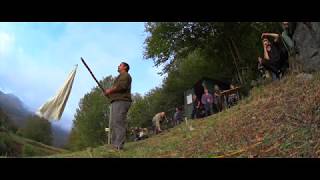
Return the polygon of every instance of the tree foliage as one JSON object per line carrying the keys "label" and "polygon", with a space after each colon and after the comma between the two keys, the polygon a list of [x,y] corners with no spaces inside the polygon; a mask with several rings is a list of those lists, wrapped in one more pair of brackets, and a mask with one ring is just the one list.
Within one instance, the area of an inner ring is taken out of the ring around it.
{"label": "tree foliage", "polygon": [[51,146],[53,138],[52,135],[52,130],[51,123],[47,120],[38,116],[35,115],[28,118],[27,118],[26,122],[26,126],[20,129],[19,130],[17,133],[22,136],[28,138]]}
{"label": "tree foliage", "polygon": [[0,108],[0,131],[1,129],[6,130],[8,130],[15,133],[17,131],[17,127],[15,125],[5,112]]}
{"label": "tree foliage", "polygon": [[136,96],[130,109],[129,108],[128,117],[128,126],[131,127],[150,127],[152,124],[152,119],[155,114],[161,111],[165,111],[164,104],[165,100],[161,99],[163,96],[160,88],[155,88],[148,93],[143,97],[139,96],[141,95]]}

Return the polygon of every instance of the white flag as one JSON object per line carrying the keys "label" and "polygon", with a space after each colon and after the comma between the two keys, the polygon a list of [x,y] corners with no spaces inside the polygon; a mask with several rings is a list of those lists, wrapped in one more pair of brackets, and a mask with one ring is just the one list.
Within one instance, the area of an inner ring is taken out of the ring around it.
{"label": "white flag", "polygon": [[44,104],[39,108],[36,114],[43,118],[47,119],[48,120],[60,120],[72,88],[73,83],[77,68],[77,64],[75,68],[70,74],[64,84],[54,97],[53,97],[50,99]]}

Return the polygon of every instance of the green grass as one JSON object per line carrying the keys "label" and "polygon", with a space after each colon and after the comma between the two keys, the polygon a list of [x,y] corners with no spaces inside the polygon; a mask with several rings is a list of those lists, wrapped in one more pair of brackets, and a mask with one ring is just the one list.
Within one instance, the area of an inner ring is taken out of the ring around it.
{"label": "green grass", "polygon": [[95,148],[89,148],[83,151],[57,154],[48,157],[52,158],[57,157],[61,158],[66,157],[111,157],[116,158],[123,157],[134,158],[138,157],[140,158],[149,157],[153,158],[164,157],[196,157],[201,158],[206,157],[210,158],[225,157],[319,157],[320,153],[320,87],[320,74],[314,74],[313,80],[302,80],[293,75],[286,77],[279,82],[275,82],[255,88],[251,91],[250,96],[244,99],[235,106],[218,114],[203,119],[188,121],[194,129],[192,132],[184,123],[163,133],[139,142],[131,142],[126,144],[124,150],[119,152],[112,150],[109,145],[102,146]]}

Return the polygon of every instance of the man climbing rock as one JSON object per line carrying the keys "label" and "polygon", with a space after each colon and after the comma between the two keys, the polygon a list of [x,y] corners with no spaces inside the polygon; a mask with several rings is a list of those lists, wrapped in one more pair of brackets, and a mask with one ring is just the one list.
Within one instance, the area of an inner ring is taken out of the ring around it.
{"label": "man climbing rock", "polygon": [[[287,59],[287,57],[283,57],[282,52],[282,45],[279,41],[280,35],[275,33],[263,33],[261,37],[262,38],[264,54],[263,58],[260,58],[259,61],[265,68],[271,72],[272,78],[273,80],[280,79],[283,73],[281,69],[285,66],[285,62]],[[273,41],[269,40],[270,37],[273,37]]]}

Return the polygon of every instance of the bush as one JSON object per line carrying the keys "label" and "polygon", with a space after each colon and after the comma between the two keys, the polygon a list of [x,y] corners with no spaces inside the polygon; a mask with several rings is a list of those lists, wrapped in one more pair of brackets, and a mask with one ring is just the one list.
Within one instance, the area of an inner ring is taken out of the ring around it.
{"label": "bush", "polygon": [[39,155],[44,154],[34,148],[33,146],[27,144],[23,146],[22,151],[22,155],[23,157],[27,157]]}
{"label": "bush", "polygon": [[37,116],[33,116],[29,118],[28,117],[26,127],[18,130],[17,134],[30,139],[49,145],[53,144],[52,143],[52,131],[50,122],[49,122],[45,119],[41,118]]}
{"label": "bush", "polygon": [[9,135],[4,133],[0,133],[0,156],[16,156],[17,154],[14,147],[15,147],[15,145],[13,141],[11,140]]}

